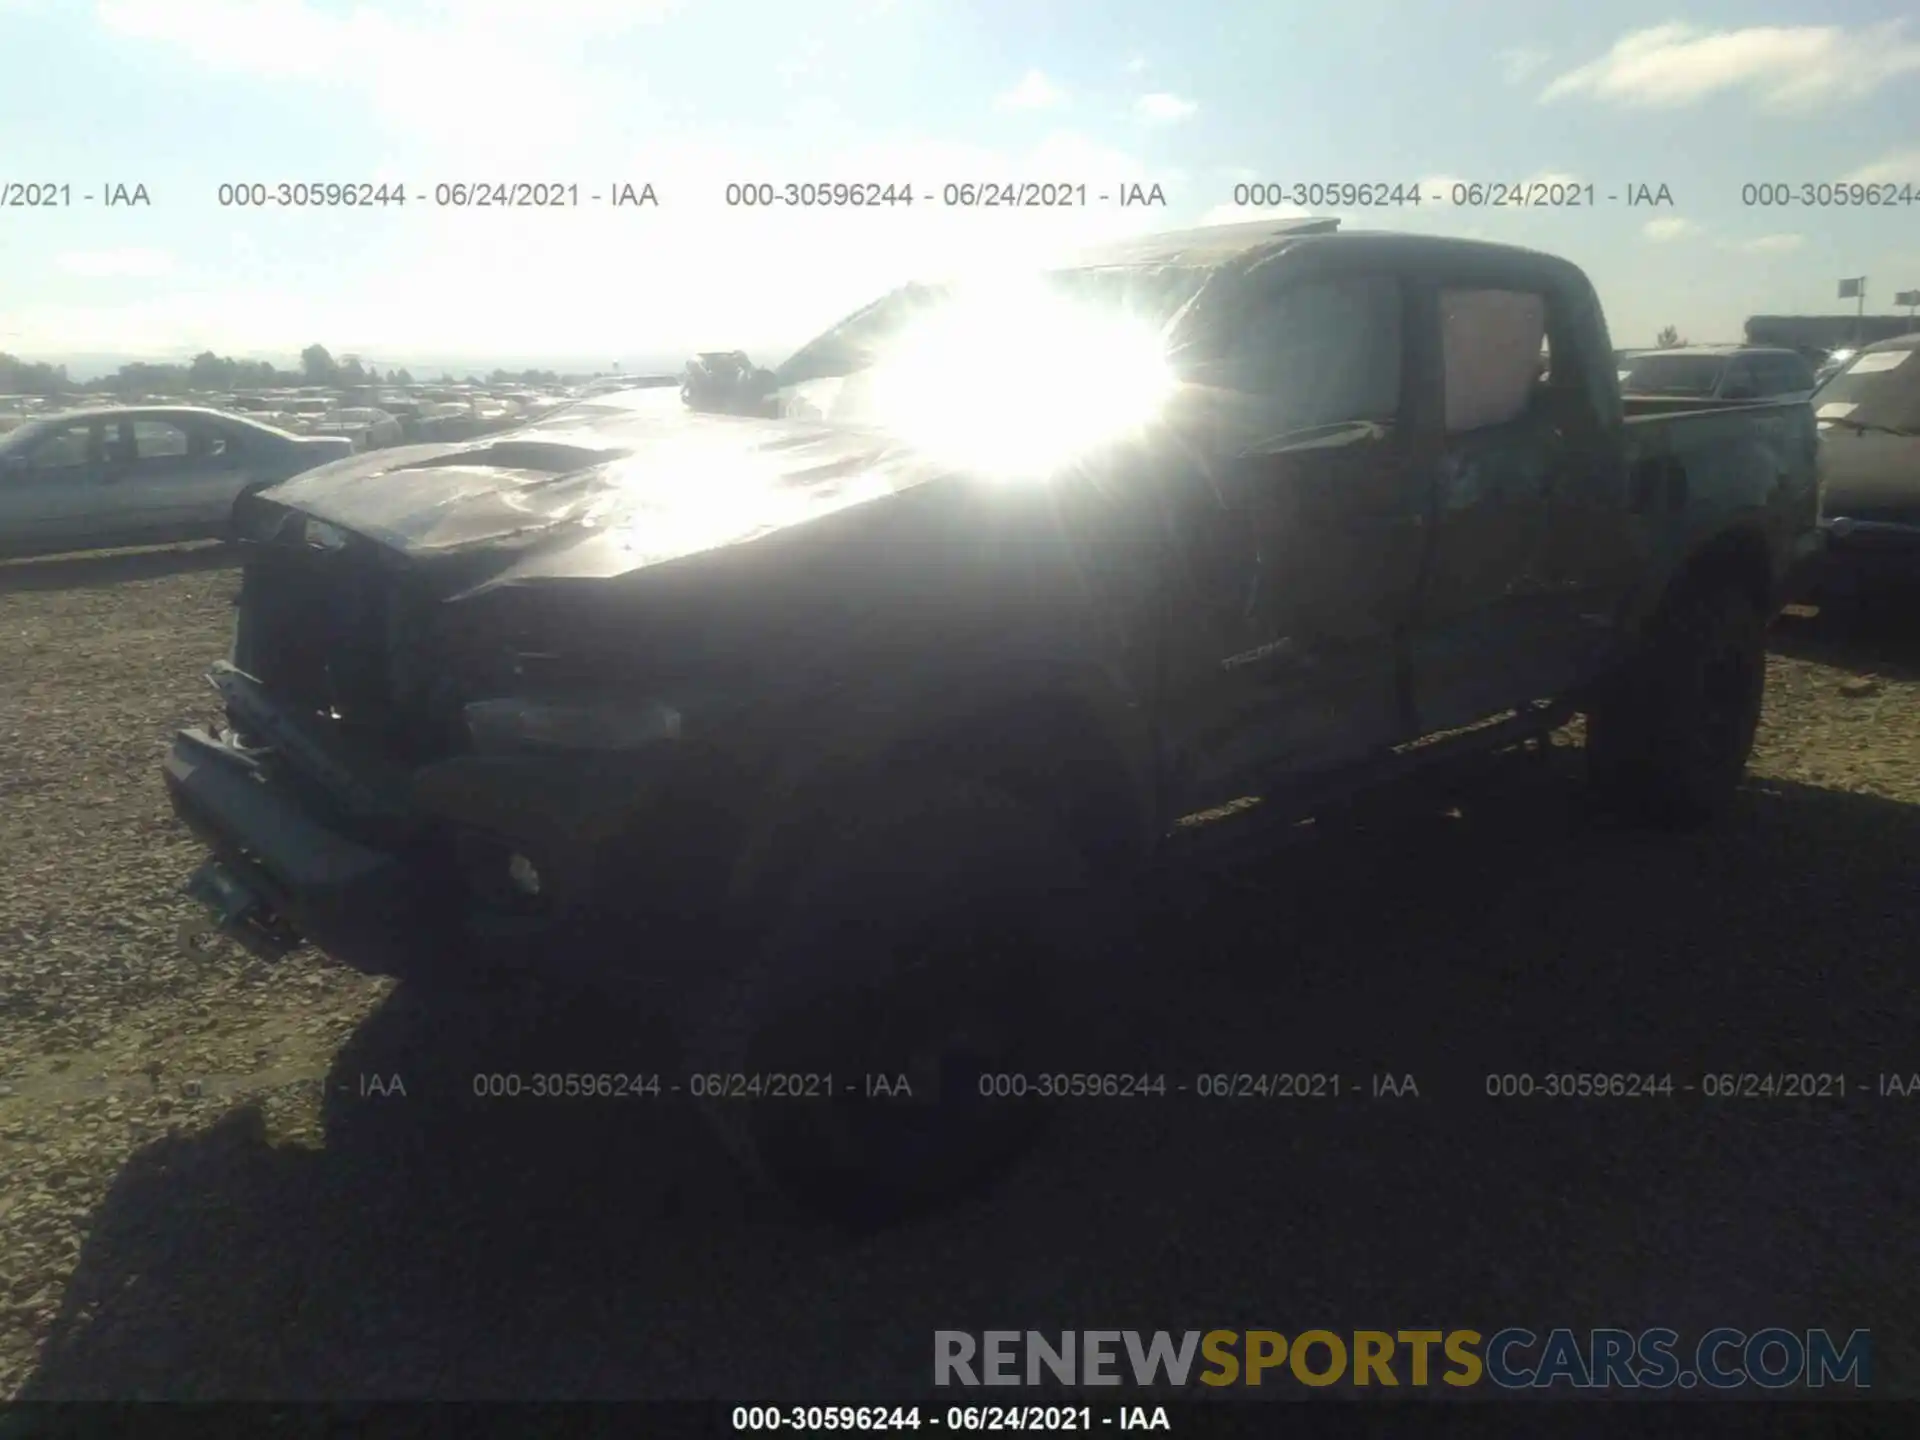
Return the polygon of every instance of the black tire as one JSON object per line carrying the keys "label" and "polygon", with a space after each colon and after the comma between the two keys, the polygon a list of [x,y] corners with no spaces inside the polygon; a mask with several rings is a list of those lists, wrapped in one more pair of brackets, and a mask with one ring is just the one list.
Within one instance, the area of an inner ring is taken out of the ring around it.
{"label": "black tire", "polygon": [[[1076,1063],[1060,1049],[1069,1013],[1075,1039],[1088,1039],[1098,1007],[1083,1005],[1088,967],[1103,960],[1099,901],[1087,861],[1043,815],[990,788],[943,784],[877,801],[835,824],[746,955],[724,997],[698,1025],[686,1048],[694,1075],[833,1075],[834,1099],[708,1098],[707,1110],[727,1147],[752,1176],[806,1211],[857,1231],[871,1230],[933,1208],[992,1179],[1022,1157],[1042,1132],[1048,1101],[982,1096],[982,1075],[1057,1070]],[[913,1098],[865,1098],[866,1076],[905,1076]]]}
{"label": "black tire", "polygon": [[1766,619],[1747,587],[1732,577],[1705,577],[1683,584],[1656,615],[1641,653],[1594,702],[1588,711],[1586,744],[1590,782],[1600,803],[1635,821],[1672,829],[1696,828],[1723,813],[1740,783],[1754,743],[1764,698]]}

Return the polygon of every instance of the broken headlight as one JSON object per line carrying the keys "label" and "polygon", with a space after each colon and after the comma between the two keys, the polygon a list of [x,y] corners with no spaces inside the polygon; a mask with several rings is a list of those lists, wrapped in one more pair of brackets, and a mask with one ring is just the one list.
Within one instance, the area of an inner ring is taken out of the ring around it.
{"label": "broken headlight", "polygon": [[477,752],[494,753],[532,750],[606,752],[629,751],[680,738],[682,717],[678,710],[657,702],[576,703],[504,697],[470,703],[463,708],[467,732]]}

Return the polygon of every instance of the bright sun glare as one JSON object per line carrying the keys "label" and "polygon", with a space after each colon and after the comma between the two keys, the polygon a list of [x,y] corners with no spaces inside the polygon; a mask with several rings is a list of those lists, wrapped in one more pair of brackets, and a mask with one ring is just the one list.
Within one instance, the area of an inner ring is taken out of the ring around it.
{"label": "bright sun glare", "polygon": [[872,398],[877,415],[890,429],[942,458],[992,475],[1028,477],[1051,473],[1101,444],[1122,438],[1152,422],[1173,391],[1173,379],[1159,331],[1118,311],[1069,300],[1036,280],[964,290],[932,310],[881,357],[872,374]]}

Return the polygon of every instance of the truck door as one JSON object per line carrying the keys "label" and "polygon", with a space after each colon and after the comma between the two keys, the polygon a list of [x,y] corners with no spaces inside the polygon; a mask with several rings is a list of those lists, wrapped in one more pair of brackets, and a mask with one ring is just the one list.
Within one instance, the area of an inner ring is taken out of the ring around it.
{"label": "truck door", "polygon": [[1552,357],[1547,347],[1551,302],[1548,286],[1439,278],[1431,292],[1438,328],[1443,420],[1433,453],[1436,488],[1433,549],[1409,638],[1412,685],[1422,734],[1454,729],[1565,691],[1578,668],[1574,608],[1549,575],[1550,541],[1558,497],[1576,485],[1578,471],[1589,462],[1553,402]]}
{"label": "truck door", "polygon": [[1407,361],[1411,311],[1400,279],[1392,272],[1320,268],[1252,288],[1201,373],[1218,404],[1189,513],[1192,568],[1207,614],[1186,683],[1167,695],[1171,725],[1197,737],[1188,757],[1198,805],[1252,791],[1287,777],[1360,758],[1404,739],[1409,722],[1398,642],[1414,601],[1427,532],[1428,481],[1418,457],[1414,377],[1429,369]]}

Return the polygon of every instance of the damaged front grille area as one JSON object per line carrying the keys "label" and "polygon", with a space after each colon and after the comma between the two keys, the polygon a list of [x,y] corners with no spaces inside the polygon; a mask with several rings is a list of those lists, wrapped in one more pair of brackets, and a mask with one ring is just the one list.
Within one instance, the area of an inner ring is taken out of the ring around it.
{"label": "damaged front grille area", "polygon": [[347,740],[370,746],[393,759],[418,764],[455,753],[463,747],[457,688],[439,665],[438,602],[412,578],[385,563],[375,547],[351,543],[333,548],[264,546],[250,559],[242,583],[233,659],[235,667],[257,679],[277,704],[315,718]]}

